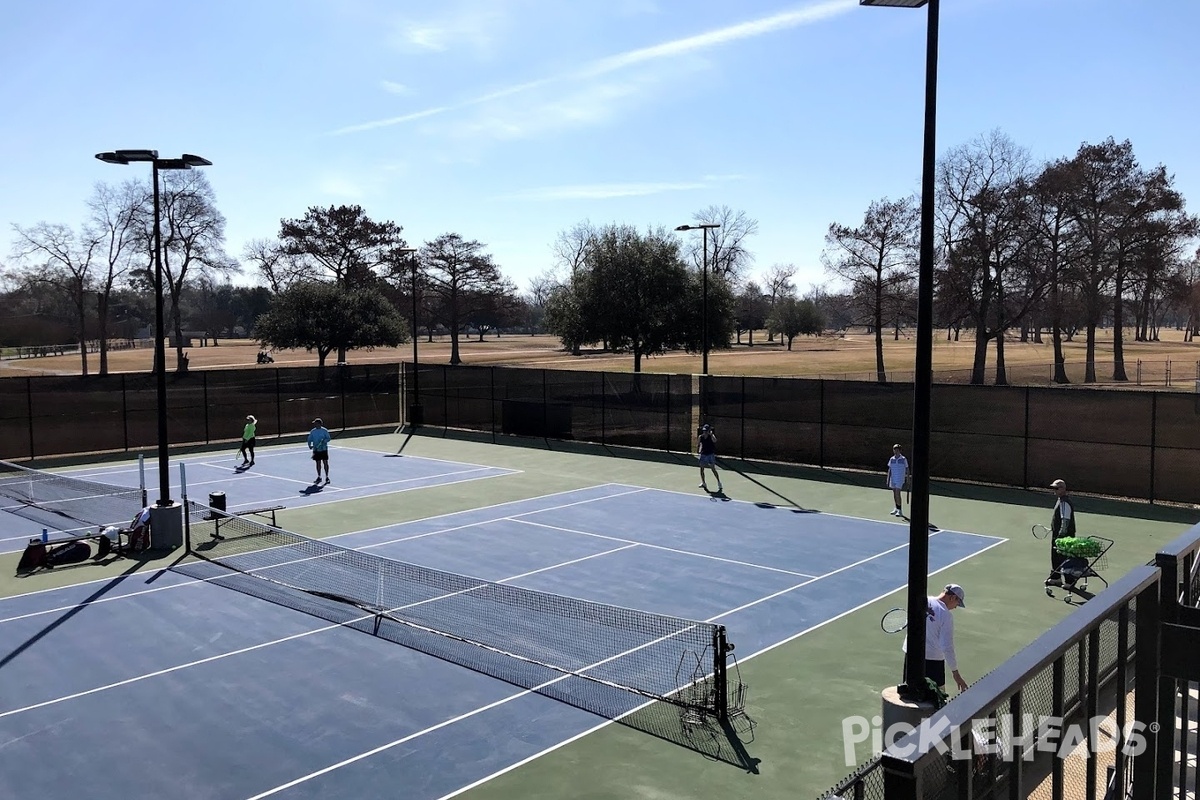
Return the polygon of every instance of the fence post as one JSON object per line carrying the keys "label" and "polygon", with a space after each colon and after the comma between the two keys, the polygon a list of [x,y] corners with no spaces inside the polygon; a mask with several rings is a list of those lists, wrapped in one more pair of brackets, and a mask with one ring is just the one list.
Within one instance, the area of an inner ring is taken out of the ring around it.
{"label": "fence post", "polygon": [[825,443],[824,439],[825,427],[825,383],[824,379],[819,379],[819,435],[818,466],[823,469],[825,465]]}
{"label": "fence post", "polygon": [[1142,360],[1137,358],[1136,365],[1136,385],[1141,385],[1142,367]]}
{"label": "fence post", "polygon": [[34,444],[34,429],[32,405],[32,377],[27,375],[26,380],[27,414],[27,422],[29,442],[29,454],[31,460],[35,457]]}
{"label": "fence post", "polygon": [[1155,485],[1155,478],[1157,411],[1157,393],[1151,393],[1150,447],[1149,472],[1149,503],[1153,504],[1156,496]]}
{"label": "fence post", "polygon": [[206,445],[210,443],[209,410],[207,382],[207,372],[202,372],[202,393],[204,412],[205,440]]}
{"label": "fence post", "polygon": [[283,432],[282,427],[283,423],[282,418],[281,395],[280,374],[281,367],[274,368],[275,376],[276,412],[277,434],[277,438],[282,436]]}
{"label": "fence post", "polygon": [[1166,386],[1171,386],[1171,360],[1168,358],[1166,362]]}
{"label": "fence post", "polygon": [[1030,417],[1030,395],[1031,389],[1025,386],[1024,409],[1023,461],[1023,473],[1022,484],[1023,488],[1028,488],[1030,484],[1028,472],[1029,462],[1029,439]]}
{"label": "fence post", "polygon": [[[602,445],[606,444],[606,380],[604,371],[600,371],[598,374],[600,382],[600,425],[601,431],[600,442]],[[670,376],[668,375],[667,409],[668,419],[668,451],[669,449],[669,424],[670,402]]]}
{"label": "fence post", "polygon": [[746,383],[746,376],[741,376],[741,387],[740,420],[741,424],[740,439],[740,451],[739,455],[741,459],[745,460],[745,425],[746,415],[745,411]]}
{"label": "fence post", "polygon": [[122,411],[123,427],[123,442],[125,451],[129,451],[128,420],[127,389],[126,375],[122,372],[121,377]]}
{"label": "fence post", "polygon": [[492,400],[489,404],[490,414],[490,424],[493,443],[496,441],[496,419],[495,410],[496,406],[495,399],[495,365],[489,368],[489,396]]}

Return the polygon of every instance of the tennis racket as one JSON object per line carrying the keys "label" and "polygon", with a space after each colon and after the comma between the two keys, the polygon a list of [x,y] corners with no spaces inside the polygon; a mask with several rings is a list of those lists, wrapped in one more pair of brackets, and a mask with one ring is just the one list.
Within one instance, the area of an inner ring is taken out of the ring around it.
{"label": "tennis racket", "polygon": [[1033,536],[1038,539],[1046,539],[1052,532],[1050,528],[1046,526],[1038,524],[1032,526],[1031,532]]}
{"label": "tennis racket", "polygon": [[907,612],[902,608],[893,608],[883,615],[881,622],[881,628],[885,633],[894,634],[903,631],[907,626]]}

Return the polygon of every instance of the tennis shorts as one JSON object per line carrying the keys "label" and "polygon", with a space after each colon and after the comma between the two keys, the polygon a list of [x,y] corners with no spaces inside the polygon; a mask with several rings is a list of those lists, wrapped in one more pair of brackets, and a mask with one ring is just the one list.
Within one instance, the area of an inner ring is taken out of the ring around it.
{"label": "tennis shorts", "polygon": [[702,467],[711,467],[715,466],[715,454],[699,454],[699,465]]}
{"label": "tennis shorts", "polygon": [[328,462],[328,450],[322,450],[318,451],[314,450],[312,454],[312,460],[316,462]]}
{"label": "tennis shorts", "polygon": [[244,439],[242,445],[243,449],[250,449],[255,447],[256,440],[253,436],[249,439]]}
{"label": "tennis shorts", "polygon": [[[935,660],[925,659],[925,676],[933,681],[939,687],[944,687],[946,684],[945,660]],[[907,661],[905,661],[904,681],[907,683]]]}

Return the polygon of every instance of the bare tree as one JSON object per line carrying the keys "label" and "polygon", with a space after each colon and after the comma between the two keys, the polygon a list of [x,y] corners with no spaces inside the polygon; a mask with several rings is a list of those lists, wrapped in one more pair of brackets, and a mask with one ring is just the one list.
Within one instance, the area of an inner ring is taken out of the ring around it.
{"label": "bare tree", "polygon": [[[768,304],[768,314],[772,311],[777,303],[784,298],[795,295],[796,288],[792,281],[796,272],[796,267],[791,264],[776,264],[771,266],[763,276],[763,284]],[[774,341],[774,330],[768,328],[768,342]]]}
{"label": "bare tree", "polygon": [[22,267],[23,282],[30,284],[41,284],[51,288],[69,304],[80,349],[82,375],[88,375],[87,328],[87,300],[95,283],[94,260],[101,243],[98,239],[92,238],[86,230],[79,234],[66,225],[41,222],[30,228],[12,227],[18,238],[14,246],[13,257]]}
{"label": "bare tree", "polygon": [[954,287],[968,317],[975,322],[976,338],[971,382],[983,383],[988,343],[997,339],[997,383],[1006,383],[1003,355],[1004,332],[1023,317],[1035,299],[1021,292],[1021,309],[1010,314],[1010,285],[1023,288],[1030,282],[1025,275],[1006,276],[1006,270],[1018,270],[1034,263],[1026,257],[1029,205],[1030,157],[1002,132],[994,130],[950,151],[938,166],[939,214],[946,253],[939,282]]}
{"label": "bare tree", "polygon": [[901,295],[914,280],[919,229],[919,208],[913,196],[894,201],[884,200],[872,202],[861,225],[854,228],[836,223],[830,225],[826,238],[827,249],[821,255],[827,271],[848,283],[855,298],[874,329],[877,379],[882,383],[886,381],[882,336],[886,310],[894,297]]}
{"label": "bare tree", "polygon": [[[732,282],[741,282],[755,258],[748,248],[748,239],[758,233],[758,222],[743,211],[736,211],[726,206],[713,205],[696,212],[692,218],[699,224],[717,224],[721,227],[709,230],[707,235],[709,251],[708,264],[712,274],[724,276]],[[704,237],[700,237],[689,243],[690,258],[698,269],[702,267],[703,259],[702,249]]]}
{"label": "bare tree", "polygon": [[103,262],[98,265],[95,276],[98,307],[99,375],[108,374],[108,327],[110,303],[114,289],[136,268],[147,268],[152,262],[154,255],[145,248],[145,243],[139,235],[138,218],[141,209],[147,200],[148,192],[144,183],[129,179],[116,188],[104,183],[97,184],[88,203],[90,217],[86,224],[89,238],[101,243],[102,251],[97,258]]}
{"label": "bare tree", "polygon": [[259,238],[251,240],[244,245],[242,256],[243,260],[251,265],[255,271],[265,279],[272,292],[276,294],[287,289],[298,282],[318,279],[318,273],[313,264],[289,252],[282,242]]}

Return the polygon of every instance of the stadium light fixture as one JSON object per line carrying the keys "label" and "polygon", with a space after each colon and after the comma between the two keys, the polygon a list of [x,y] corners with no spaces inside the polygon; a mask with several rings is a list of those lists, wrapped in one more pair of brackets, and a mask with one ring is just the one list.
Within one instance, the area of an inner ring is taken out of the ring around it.
{"label": "stadium light fixture", "polygon": [[860,0],[860,6],[919,8],[928,4],[926,52],[924,130],[918,284],[918,308],[914,383],[912,447],[912,498],[910,502],[910,530],[907,603],[909,644],[905,659],[905,678],[896,688],[903,699],[930,700],[930,692],[925,681],[926,613],[928,590],[929,512],[929,481],[931,414],[933,288],[933,266],[936,110],[939,0]]}
{"label": "stadium light fixture", "polygon": [[708,229],[720,228],[720,224],[712,223],[702,223],[704,224],[692,225],[687,224],[676,226],[675,231],[685,231],[701,229],[703,233],[702,256],[702,372],[706,377],[709,373],[708,364],[709,340],[708,331],[708,297],[707,262],[708,258],[707,247]]}
{"label": "stadium light fixture", "polygon": [[159,170],[183,170],[201,166],[209,166],[212,162],[199,156],[186,154],[179,158],[168,159],[160,158],[157,150],[128,149],[98,153],[95,157],[102,162],[119,165],[126,165],[137,162],[149,162],[152,167],[154,225],[155,347],[158,438],[159,497],[155,505],[164,507],[172,505],[169,478],[166,373],[165,362],[165,340],[164,303],[161,240],[161,222],[159,176]]}

